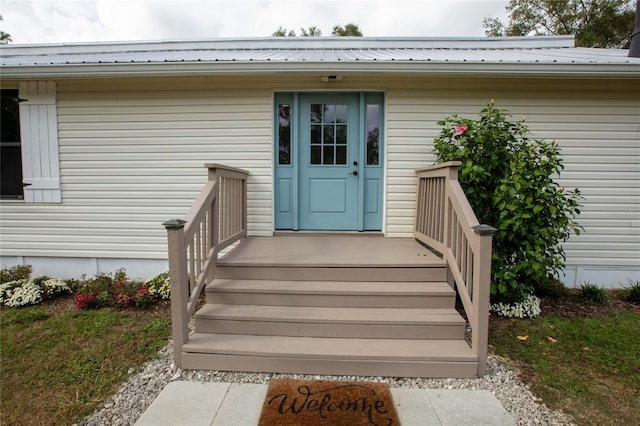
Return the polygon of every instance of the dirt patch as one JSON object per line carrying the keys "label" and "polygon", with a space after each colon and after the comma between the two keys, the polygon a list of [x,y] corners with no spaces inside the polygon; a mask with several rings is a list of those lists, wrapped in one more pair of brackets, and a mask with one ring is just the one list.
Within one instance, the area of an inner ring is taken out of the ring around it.
{"label": "dirt patch", "polygon": [[[78,310],[75,304],[73,295],[61,297],[51,300],[44,301],[41,306],[49,313],[57,313]],[[152,312],[161,317],[170,318],[170,309],[171,311],[170,301],[166,300],[161,300],[147,307],[143,308],[130,307],[126,308],[127,311],[136,312],[144,312],[148,313]]]}
{"label": "dirt patch", "polygon": [[594,304],[586,302],[580,295],[578,289],[570,289],[567,296],[559,298],[547,297],[541,299],[541,316],[545,317],[556,316],[570,318],[601,318],[608,313],[615,312],[635,312],[640,314],[640,305],[636,305],[629,303],[624,300],[624,292],[620,290],[608,290],[609,299],[609,303],[602,305]]}

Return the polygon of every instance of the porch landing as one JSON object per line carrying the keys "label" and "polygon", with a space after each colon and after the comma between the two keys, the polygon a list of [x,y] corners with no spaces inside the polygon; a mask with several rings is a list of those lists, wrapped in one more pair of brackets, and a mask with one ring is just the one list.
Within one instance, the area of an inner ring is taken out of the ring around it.
{"label": "porch landing", "polygon": [[269,265],[287,265],[293,267],[338,267],[342,266],[355,267],[417,267],[444,266],[445,262],[411,238],[387,238],[374,235],[341,235],[317,233],[319,234],[290,235],[281,235],[273,237],[250,237],[241,242],[239,246],[217,262],[218,265],[232,266],[238,264],[258,266]]}

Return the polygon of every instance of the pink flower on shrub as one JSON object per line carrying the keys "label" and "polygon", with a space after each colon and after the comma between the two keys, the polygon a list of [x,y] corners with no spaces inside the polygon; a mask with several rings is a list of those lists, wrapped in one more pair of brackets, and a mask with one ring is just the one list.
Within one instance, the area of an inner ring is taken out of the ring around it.
{"label": "pink flower on shrub", "polygon": [[143,287],[136,292],[135,296],[136,298],[150,295],[149,289],[147,287]]}
{"label": "pink flower on shrub", "polygon": [[141,307],[146,305],[152,302],[152,298],[150,294],[149,290],[147,287],[143,287],[136,292],[134,296],[134,300],[136,304],[136,305]]}
{"label": "pink flower on shrub", "polygon": [[456,126],[454,130],[455,131],[455,135],[458,136],[462,135],[468,128],[468,126]]}
{"label": "pink flower on shrub", "polygon": [[129,295],[122,293],[120,293],[115,295],[115,300],[117,305],[121,307],[126,307],[129,305],[131,301],[131,297]]}

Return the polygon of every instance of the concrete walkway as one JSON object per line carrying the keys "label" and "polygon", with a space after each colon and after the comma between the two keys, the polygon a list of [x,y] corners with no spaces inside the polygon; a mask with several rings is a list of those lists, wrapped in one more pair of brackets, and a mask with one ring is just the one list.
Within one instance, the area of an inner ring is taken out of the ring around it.
{"label": "concrete walkway", "polygon": [[[168,384],[137,422],[135,426],[256,426],[258,421],[268,386],[255,384],[203,383],[176,381]],[[390,388],[401,424],[407,426],[446,425],[515,425],[514,421],[490,391],[478,390],[406,389]]]}

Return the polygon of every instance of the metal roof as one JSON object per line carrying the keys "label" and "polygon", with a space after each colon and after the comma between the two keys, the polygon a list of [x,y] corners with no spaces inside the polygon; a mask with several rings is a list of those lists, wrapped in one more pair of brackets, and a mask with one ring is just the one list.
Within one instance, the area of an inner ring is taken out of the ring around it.
{"label": "metal roof", "polygon": [[627,50],[609,49],[575,48],[573,36],[539,37],[467,38],[371,38],[350,37],[229,39],[187,41],[55,44],[43,45],[7,45],[0,47],[0,65],[3,78],[31,78],[77,76],[156,75],[184,75],[204,73],[239,73],[297,72],[408,73],[489,74],[584,75],[640,76],[640,58],[629,58]]}

